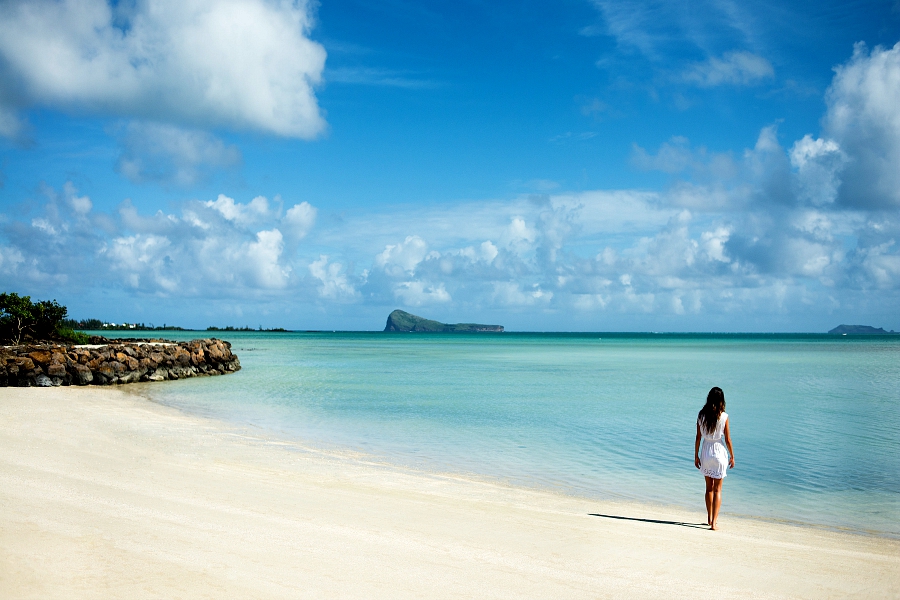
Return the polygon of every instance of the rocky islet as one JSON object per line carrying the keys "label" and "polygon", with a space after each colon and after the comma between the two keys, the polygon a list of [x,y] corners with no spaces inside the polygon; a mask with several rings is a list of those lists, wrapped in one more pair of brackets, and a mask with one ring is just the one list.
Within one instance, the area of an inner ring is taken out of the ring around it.
{"label": "rocky islet", "polygon": [[227,341],[211,338],[176,343],[159,340],[147,341],[120,341],[97,345],[71,345],[39,344],[23,346],[0,347],[0,387],[13,386],[107,385],[132,383],[142,381],[160,381],[227,374],[240,370],[240,361]]}
{"label": "rocky islet", "polygon": [[384,332],[436,333],[497,333],[505,331],[502,325],[490,325],[470,323],[447,324],[424,318],[398,309],[391,312],[387,319]]}

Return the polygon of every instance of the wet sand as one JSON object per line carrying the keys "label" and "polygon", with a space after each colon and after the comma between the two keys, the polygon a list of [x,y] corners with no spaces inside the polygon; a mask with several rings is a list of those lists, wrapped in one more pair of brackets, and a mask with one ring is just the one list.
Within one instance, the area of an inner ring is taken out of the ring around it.
{"label": "wet sand", "polygon": [[703,597],[776,598],[900,598],[900,541],[723,516],[719,532],[708,531],[699,493],[697,512],[638,504],[599,502],[448,475],[424,473],[378,464],[358,455],[321,452],[218,421],[193,416],[151,402],[124,388],[0,388],[0,598],[660,598]]}

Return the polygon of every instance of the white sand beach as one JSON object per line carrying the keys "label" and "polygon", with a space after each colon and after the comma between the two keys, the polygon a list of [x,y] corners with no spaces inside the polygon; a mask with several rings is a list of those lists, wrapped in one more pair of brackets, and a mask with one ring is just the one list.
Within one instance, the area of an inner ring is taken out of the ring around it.
{"label": "white sand beach", "polygon": [[357,456],[324,453],[156,404],[124,388],[0,388],[0,598],[700,598],[895,598],[900,596],[900,541],[723,516],[720,531],[681,525],[705,521],[699,480],[696,511],[590,500],[380,465]]}

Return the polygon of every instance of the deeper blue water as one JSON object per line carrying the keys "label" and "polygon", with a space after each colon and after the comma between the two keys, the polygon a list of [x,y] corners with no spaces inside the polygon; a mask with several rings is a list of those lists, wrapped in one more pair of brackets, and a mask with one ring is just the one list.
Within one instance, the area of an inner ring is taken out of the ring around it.
{"label": "deeper blue water", "polygon": [[[709,388],[717,384],[725,390],[737,465],[725,481],[724,513],[900,537],[900,337],[801,335],[459,334],[309,333],[219,332],[232,343],[244,369],[235,375],[146,385],[144,391],[156,401],[186,410],[260,428],[319,447],[360,451],[389,462],[429,470],[471,474],[598,499],[619,499],[702,508],[703,479],[692,463],[695,421]],[[206,332],[165,333],[173,340],[207,336]]]}

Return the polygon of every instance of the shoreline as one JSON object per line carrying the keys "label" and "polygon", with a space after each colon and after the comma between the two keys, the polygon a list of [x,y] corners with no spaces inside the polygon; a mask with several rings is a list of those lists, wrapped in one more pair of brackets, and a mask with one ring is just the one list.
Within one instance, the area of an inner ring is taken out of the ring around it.
{"label": "shoreline", "polygon": [[[599,495],[591,496],[561,486],[557,487],[535,483],[531,486],[526,480],[464,470],[430,469],[425,466],[399,461],[392,461],[389,455],[373,454],[365,450],[342,446],[336,443],[317,445],[288,433],[272,430],[259,425],[209,415],[200,410],[192,411],[177,404],[165,402],[154,397],[154,389],[143,382],[139,385],[120,388],[121,392],[167,409],[176,411],[188,417],[220,423],[225,427],[247,432],[248,438],[266,439],[268,443],[272,443],[339,460],[347,460],[378,468],[393,469],[413,476],[418,475],[425,477],[444,477],[516,490],[522,490],[555,495],[588,503],[615,504],[643,507],[650,511],[703,514],[703,510],[677,503],[623,496],[613,497]],[[720,518],[735,519],[839,534],[891,540],[900,542],[900,533],[874,529],[867,529],[818,522],[733,512],[726,509],[720,513]],[[697,506],[702,502],[702,480],[698,483]]]}
{"label": "shoreline", "polygon": [[11,597],[96,596],[100,590],[119,596],[209,595],[223,597],[363,596],[368,597],[689,597],[708,591],[708,583],[696,574],[696,562],[713,557],[725,597],[896,597],[900,591],[900,543],[890,537],[724,515],[723,529],[713,533],[701,526],[703,512],[631,502],[599,501],[445,473],[431,473],[302,445],[148,400],[140,391],[110,388],[6,388],[0,399],[0,542],[0,595]]}

